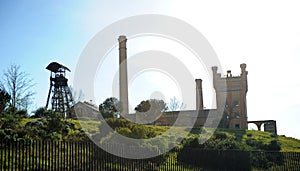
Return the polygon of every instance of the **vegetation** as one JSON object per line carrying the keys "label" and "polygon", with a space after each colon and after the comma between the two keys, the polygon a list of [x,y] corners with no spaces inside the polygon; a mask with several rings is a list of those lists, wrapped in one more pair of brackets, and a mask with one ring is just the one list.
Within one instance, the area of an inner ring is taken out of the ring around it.
{"label": "vegetation", "polygon": [[104,119],[105,118],[116,118],[117,116],[117,112],[120,112],[122,109],[121,103],[118,99],[114,97],[109,97],[111,98],[107,98],[104,102],[99,105],[99,110],[100,112]]}
{"label": "vegetation", "polygon": [[[187,161],[187,153],[185,149],[193,148],[195,150],[207,149],[214,150],[235,150],[250,151],[250,159],[253,167],[262,170],[271,170],[276,165],[283,165],[284,160],[284,156],[279,153],[273,154],[274,151],[296,151],[300,152],[300,141],[295,139],[289,138],[282,136],[274,136],[273,134],[259,131],[230,129],[218,129],[213,134],[213,130],[206,128],[194,128],[176,149],[159,159],[161,164],[154,166],[152,162],[145,164],[145,170],[148,168],[157,168],[157,170],[170,170],[172,168],[180,167],[189,170],[194,170],[189,166],[193,165],[194,159],[197,155],[191,155],[191,152],[187,152],[189,156]],[[5,140],[23,141],[24,140],[38,140],[73,141],[85,142],[90,141],[84,131],[88,132],[90,136],[102,133],[102,124],[98,122],[89,120],[85,121],[71,120],[62,119],[60,115],[52,111],[45,110],[41,118],[33,118],[11,117],[22,115],[5,114],[6,118],[1,118],[0,127],[0,139]],[[161,135],[170,128],[166,126],[143,125],[133,123],[121,118],[107,118],[106,121],[112,128],[122,135],[133,138],[142,139],[147,139]],[[172,144],[167,141],[155,142],[148,141],[140,145],[149,147],[156,146],[156,149],[163,149]],[[247,158],[246,153],[235,153],[236,157],[230,160],[238,160],[235,158]],[[123,167],[118,163],[106,163],[108,168]],[[213,136],[203,143],[199,145],[199,141],[206,136]],[[204,136],[198,136],[202,132],[206,132]],[[105,133],[102,139],[109,138]],[[212,152],[210,153],[219,154],[219,152]],[[265,153],[270,150],[273,153]],[[260,154],[259,151],[266,151]]]}
{"label": "vegetation", "polygon": [[11,98],[9,94],[4,90],[0,89],[0,116],[2,115],[9,102]]}
{"label": "vegetation", "polygon": [[[63,119],[60,114],[50,110],[46,110],[42,107],[37,109],[34,115],[28,118],[27,111],[15,108],[9,103],[10,99],[10,95],[3,90],[0,90],[0,99],[2,112],[0,116],[0,138],[10,140],[30,139],[35,140],[45,139],[52,140],[72,140],[79,141],[88,140],[88,136],[91,137],[100,133],[102,138],[109,140],[108,136],[103,129],[104,125],[99,122],[87,120],[88,121],[69,120]],[[270,133],[250,130],[234,129],[219,129],[214,132],[208,128],[193,128],[177,148],[185,148],[214,149],[220,150],[231,149],[250,151],[255,151],[260,150],[267,151],[300,152],[300,141],[295,139],[282,136],[276,136]],[[99,107],[106,119],[105,121],[112,128],[119,133],[130,138],[141,139],[148,139],[162,134],[170,128],[166,126],[162,126],[146,125],[134,123],[122,118],[117,118],[115,113],[121,111],[121,103],[115,98],[111,97],[106,99]],[[141,113],[149,111],[154,112],[161,112],[167,110],[167,105],[161,100],[150,99],[142,102],[136,107],[136,111]],[[158,148],[167,147],[173,144],[164,140],[158,144]],[[150,109],[154,106],[157,111]],[[178,129],[179,135],[183,130]],[[169,139],[175,138],[170,135]],[[204,132],[206,134],[200,134]]]}
{"label": "vegetation", "polygon": [[[19,114],[7,111],[4,117],[0,118],[0,139],[16,140],[25,139],[40,139],[63,140],[73,140],[77,141],[84,140],[88,140],[87,136],[84,131],[86,131],[90,137],[91,136],[101,133],[101,123],[94,121],[88,121],[68,120],[62,119],[60,115],[52,111],[45,111],[45,117],[39,118],[21,118],[22,114]],[[219,129],[212,133],[210,129],[206,128],[207,129],[194,128],[182,142],[179,148],[190,147],[204,149],[236,149],[250,151],[255,151],[259,150],[268,151],[296,152],[300,152],[300,140],[283,136],[276,136],[270,133],[251,130]],[[109,118],[105,120],[111,127],[121,134],[128,137],[140,139],[145,139],[154,137],[158,135],[162,135],[170,127],[164,126],[142,125],[133,123],[125,119]],[[202,144],[199,144],[199,140],[206,137],[203,135],[199,136],[202,130],[205,130],[207,136],[213,135],[209,139]]]}
{"label": "vegetation", "polygon": [[166,103],[162,100],[155,99],[151,99],[149,100],[143,101],[135,107],[135,111],[138,112],[147,112],[153,114],[160,113],[166,111],[168,108]]}
{"label": "vegetation", "polygon": [[162,112],[166,111],[168,108],[166,103],[162,100],[154,99],[149,99],[151,100],[142,101],[135,107],[136,115],[136,122],[142,124],[149,124],[153,123],[161,116]]}
{"label": "vegetation", "polygon": [[34,84],[31,82],[34,81],[30,78],[28,74],[22,71],[20,71],[20,66],[16,65],[10,65],[4,73],[4,76],[0,83],[0,88],[5,91],[10,95],[10,106],[19,109],[24,109],[26,110],[32,102],[32,98],[35,93],[31,90]]}
{"label": "vegetation", "polygon": [[[0,84],[0,139],[20,142],[24,142],[30,140],[43,140],[66,141],[89,142],[89,137],[100,137],[99,142],[107,142],[114,137],[105,130],[105,124],[95,121],[90,120],[82,121],[62,118],[61,114],[51,110],[47,110],[43,107],[38,108],[29,119],[27,109],[30,104],[34,94],[30,89],[32,86],[32,79],[28,79],[28,75],[20,70],[20,66],[12,65],[4,74],[4,78]],[[184,153],[184,149],[203,150],[215,150],[218,155],[220,150],[237,150],[242,151],[239,157],[247,158],[250,151],[250,160],[253,167],[263,170],[273,169],[274,165],[282,165],[284,162],[284,156],[280,153],[273,154],[273,152],[300,152],[300,140],[283,136],[277,136],[270,133],[250,130],[236,129],[218,129],[215,131],[208,128],[194,128],[191,130],[186,130],[178,129],[178,135],[188,133],[181,143],[172,151],[164,155],[159,167],[152,164],[145,165],[145,171],[148,167],[160,170],[169,170],[170,167],[162,167],[165,166],[180,166],[188,170],[190,167],[183,164],[193,161],[191,156],[187,157],[190,154]],[[169,126],[162,126],[146,125],[142,122],[133,123],[123,118],[119,118],[118,114],[122,109],[121,103],[117,98],[111,97],[99,105],[99,110],[108,125],[117,132],[122,135],[131,138],[144,140],[140,146],[158,150],[163,153],[166,148],[173,147],[174,143],[179,137],[173,135],[163,135],[168,130]],[[163,112],[167,110],[177,110],[185,107],[174,98],[170,103],[168,108],[167,104],[162,100],[152,99],[143,101],[135,107],[138,121],[146,121],[146,124],[152,123]],[[108,163],[109,167],[123,168],[117,163]],[[152,140],[152,138],[160,135],[164,136],[158,140]],[[266,152],[261,156],[260,151]],[[290,159],[291,161],[300,159]]]}
{"label": "vegetation", "polygon": [[170,101],[167,106],[169,108],[166,110],[171,111],[178,111],[183,110],[187,107],[186,106],[183,102],[181,102],[175,97],[174,97],[170,99]]}
{"label": "vegetation", "polygon": [[50,110],[38,110],[34,116],[37,116],[37,112],[42,117],[38,118],[26,118],[27,113],[26,110],[18,110],[12,107],[10,107],[3,113],[3,117],[0,118],[0,140],[12,140],[16,141],[27,140],[61,140],[84,141],[89,139],[84,132],[80,127],[76,127],[75,124],[67,120],[61,118],[60,114]]}

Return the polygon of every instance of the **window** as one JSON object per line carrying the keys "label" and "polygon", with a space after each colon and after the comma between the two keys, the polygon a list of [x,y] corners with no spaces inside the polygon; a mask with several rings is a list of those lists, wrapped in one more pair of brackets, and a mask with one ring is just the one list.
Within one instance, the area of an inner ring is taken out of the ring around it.
{"label": "window", "polygon": [[240,118],[240,114],[237,112],[233,113],[235,114],[235,118]]}
{"label": "window", "polygon": [[229,107],[229,103],[226,99],[225,107],[228,108]]}
{"label": "window", "polygon": [[233,103],[234,108],[235,107],[238,107],[239,105],[239,101],[237,100],[236,99]]}
{"label": "window", "polygon": [[240,128],[240,125],[239,124],[235,124],[235,128]]}

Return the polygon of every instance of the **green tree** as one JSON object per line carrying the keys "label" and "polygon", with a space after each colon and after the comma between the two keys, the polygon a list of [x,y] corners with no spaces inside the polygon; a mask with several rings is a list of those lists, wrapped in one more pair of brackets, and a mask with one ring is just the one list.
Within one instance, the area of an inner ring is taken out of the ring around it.
{"label": "green tree", "polygon": [[28,136],[34,139],[45,139],[60,140],[68,135],[70,130],[74,130],[76,125],[63,119],[60,113],[50,110],[43,110],[45,111],[40,110],[40,112],[44,112],[42,114],[38,114],[44,116],[42,118],[28,122],[25,126]]}
{"label": "green tree", "polygon": [[168,109],[166,104],[163,100],[151,99],[149,100],[143,101],[138,105],[137,105],[135,109],[136,111],[136,122],[142,124],[151,124],[155,122],[161,115],[164,111]]}
{"label": "green tree", "polygon": [[12,107],[8,107],[3,113],[3,116],[5,117],[0,117],[0,139],[3,140],[16,140],[23,137],[23,129],[22,131],[20,122],[21,123],[22,118],[21,116],[25,114],[24,113],[28,114],[27,113],[26,111],[19,111]]}
{"label": "green tree", "polygon": [[27,109],[32,102],[32,98],[35,93],[31,90],[34,85],[32,82],[33,80],[29,78],[28,74],[22,71],[20,71],[20,66],[16,65],[10,65],[6,71],[4,71],[4,76],[0,84],[0,88],[8,93],[11,97],[11,106],[18,109]]}
{"label": "green tree", "polygon": [[39,108],[35,111],[33,116],[30,117],[34,118],[41,118],[46,116],[47,110],[46,111],[45,107],[41,107]]}
{"label": "green tree", "polygon": [[2,116],[5,109],[8,105],[9,102],[11,98],[9,94],[5,91],[1,89],[0,90],[0,116]]}
{"label": "green tree", "polygon": [[140,102],[140,104],[135,107],[135,111],[138,112],[146,112],[153,113],[157,114],[155,113],[160,113],[166,111],[168,108],[166,103],[162,100],[155,99],[151,99],[149,100],[148,100]]}
{"label": "green tree", "polygon": [[17,108],[10,106],[5,110],[5,111],[3,115],[5,117],[9,117],[6,115],[11,115],[16,118],[21,118],[19,119],[23,118],[27,118],[28,116],[27,110],[25,109],[18,110]]}
{"label": "green tree", "polygon": [[135,107],[135,111],[138,112],[146,112],[150,110],[151,104],[150,106],[150,101],[148,100],[144,101],[141,101],[140,104],[139,104]]}
{"label": "green tree", "polygon": [[99,105],[99,110],[103,117],[106,118],[114,118],[116,117],[116,113],[121,111],[122,108],[121,105],[120,101],[117,98],[113,97],[109,97],[111,98],[107,98],[104,102]]}

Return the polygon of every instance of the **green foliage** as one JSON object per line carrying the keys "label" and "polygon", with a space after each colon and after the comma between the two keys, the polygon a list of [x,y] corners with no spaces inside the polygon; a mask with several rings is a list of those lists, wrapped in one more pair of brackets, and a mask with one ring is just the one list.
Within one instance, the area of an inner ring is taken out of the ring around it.
{"label": "green foliage", "polygon": [[3,116],[3,113],[5,109],[8,105],[9,102],[11,98],[9,94],[4,90],[0,89],[0,116]]}
{"label": "green foliage", "polygon": [[44,110],[40,115],[44,116],[45,117],[39,119],[30,121],[26,123],[25,128],[26,131],[28,136],[33,139],[41,139],[46,140],[44,139],[53,140],[59,140],[66,139],[78,141],[81,140],[87,140],[88,138],[85,134],[81,129],[77,129],[75,128],[75,124],[66,120],[62,118],[61,114],[50,110]]}
{"label": "green foliage", "polygon": [[[209,128],[195,128],[191,130],[177,129],[181,131],[190,131],[190,134],[182,141],[181,148],[175,148],[179,151],[174,150],[166,154],[156,168],[151,161],[145,165],[145,171],[149,168],[161,170],[173,170],[166,166],[183,166],[188,163],[176,159],[179,155],[183,158],[192,161],[191,157],[191,153],[183,153],[179,152],[191,147],[196,150],[204,150],[208,149],[220,156],[223,150],[232,151],[234,155],[236,151],[242,150],[250,155],[247,161],[251,160],[251,164],[255,169],[262,170],[273,170],[275,166],[281,168],[284,163],[289,162],[279,153],[275,153],[281,150],[285,151],[289,145],[289,151],[298,149],[300,141],[295,139],[289,138],[282,136],[274,136],[273,134],[256,131],[241,130],[219,129],[215,131]],[[89,141],[85,132],[81,129],[80,125],[92,126],[86,128],[91,135],[101,133],[103,133],[102,124],[94,121],[81,121],[81,123],[77,120],[66,120],[61,118],[61,115],[52,111],[45,111],[44,117],[39,119],[31,118],[22,119],[21,117],[16,118],[13,109],[10,109],[10,115],[6,114],[7,117],[0,119],[0,139],[20,141],[31,139],[36,140],[59,140],[82,141]],[[178,137],[171,135],[161,135],[170,127],[147,125],[142,125],[133,123],[125,119],[107,118],[106,121],[114,130],[122,135],[132,138],[143,139],[139,147],[156,150],[160,152],[164,152],[164,150],[172,145],[171,143],[176,141]],[[110,138],[115,138],[111,135],[105,134],[102,138],[105,142],[109,142]],[[202,144],[199,144],[199,139],[209,137],[211,137]],[[110,163],[116,167],[125,168],[115,163]],[[160,138],[150,139],[148,138],[156,137],[161,134]],[[195,153],[195,157],[199,160],[199,156]],[[200,132],[206,134],[200,136]],[[213,163],[215,158],[211,158]],[[188,165],[185,169],[189,170]],[[94,127],[99,128],[96,131]],[[231,161],[230,157],[227,159]]]}
{"label": "green foliage", "polygon": [[264,145],[263,142],[257,140],[253,138],[248,138],[250,139],[246,139],[246,141],[245,141],[247,145],[251,146],[252,148],[256,150],[261,149],[265,146]]}
{"label": "green foliage", "polygon": [[84,130],[87,135],[90,136],[94,135],[99,133],[99,129],[100,123],[99,121],[91,120],[82,121],[74,120],[70,120],[68,121],[75,124],[75,129],[80,129]]}
{"label": "green foliage", "polygon": [[286,152],[300,152],[300,140],[294,138],[282,136],[278,136],[277,138],[279,143],[281,147],[281,151]]}
{"label": "green foliage", "polygon": [[121,111],[122,108],[121,103],[118,99],[114,97],[109,97],[111,98],[107,98],[104,102],[99,105],[99,110],[103,117],[104,118],[114,118],[116,117],[116,113]]}
{"label": "green foliage", "polygon": [[9,107],[3,112],[2,117],[9,117],[9,115],[11,115],[15,117],[16,118],[20,118],[18,119],[23,118],[27,118],[28,116],[27,110],[23,109],[19,110],[16,108],[11,106]]}
{"label": "green foliage", "polygon": [[237,149],[243,149],[243,145],[240,142],[236,141],[235,137],[233,136],[229,136],[225,133],[221,132],[217,132],[209,139],[202,144],[199,143],[199,138],[195,136],[184,139],[183,143],[184,147],[189,147],[207,149],[216,149],[220,150]]}
{"label": "green foliage", "polygon": [[167,104],[162,100],[155,99],[151,99],[149,100],[148,100],[140,102],[140,104],[135,107],[135,111],[140,112],[147,112],[152,113],[154,114],[163,112],[168,109]]}
{"label": "green foliage", "polygon": [[[250,152],[250,157],[251,163],[253,168],[265,170],[273,170],[275,169],[271,169],[275,166],[279,166],[284,164],[284,160],[283,155],[282,153],[266,152],[258,151],[253,151],[255,152]],[[278,169],[277,167],[276,171]]]}
{"label": "green foliage", "polygon": [[[167,129],[156,126],[142,125],[134,123],[131,122],[125,119],[119,118],[120,119],[114,118],[108,118],[107,120],[106,118],[106,123],[113,129],[120,134],[127,137],[137,139],[143,139],[141,144],[138,144],[139,146],[141,148],[156,150],[158,150],[162,152],[176,140],[175,138],[167,136],[162,136],[159,138],[153,139],[149,139],[155,137],[162,134],[162,133]],[[94,138],[101,138],[96,140],[100,142],[104,143],[114,139],[115,138],[115,134],[109,133],[106,124],[100,124],[99,128],[100,132],[100,134],[94,136]],[[137,145],[137,144],[133,144],[133,145]]]}
{"label": "green foliage", "polygon": [[270,142],[271,143],[266,146],[266,150],[271,151],[280,151],[281,149],[281,147],[278,141],[277,140],[273,140]]}
{"label": "green foliage", "polygon": [[35,111],[33,116],[30,117],[33,118],[41,118],[47,116],[44,114],[47,114],[47,109],[46,111],[45,107],[41,107],[39,108]]}
{"label": "green foliage", "polygon": [[166,104],[163,100],[151,99],[149,100],[143,101],[138,105],[135,107],[136,113],[136,121],[139,123],[147,124],[152,123],[158,118],[161,116],[162,112],[163,112],[168,109]]}
{"label": "green foliage", "polygon": [[238,149],[242,150],[243,148],[242,144],[238,142],[233,138],[229,138],[223,139],[211,138],[213,139],[210,139],[204,143],[204,148],[209,149],[218,149],[222,150],[233,149]]}
{"label": "green foliage", "polygon": [[[105,125],[95,121],[84,121],[70,120],[61,119],[61,116],[50,112],[51,111],[46,111],[45,117],[40,119],[23,119],[14,114],[14,110],[12,108],[6,111],[6,117],[2,117],[0,120],[0,139],[21,139],[27,137],[34,139],[66,139],[78,141],[88,139],[87,135],[92,136],[101,133],[103,134],[103,138],[109,135],[104,133],[101,126]],[[188,147],[204,148],[215,149],[241,149],[250,151],[253,150],[276,151],[300,151],[300,141],[295,139],[282,136],[277,137],[270,133],[248,130],[242,130],[220,129],[213,133],[208,127],[201,129],[195,128],[190,131],[190,133],[182,142],[181,147]],[[155,137],[164,133],[170,127],[135,124],[125,119],[109,118],[105,121],[116,131],[125,136],[133,138],[144,139]],[[213,134],[213,135],[210,139],[206,140],[204,144],[199,145],[199,135],[204,130],[205,135],[201,134],[201,138],[205,138],[206,134],[208,137]],[[157,144],[161,143],[161,145],[156,145],[163,147],[164,139],[160,142],[145,142],[149,144]],[[81,124],[83,124],[87,134],[81,129]],[[177,141],[175,138],[173,142]],[[61,134],[58,137],[57,134]]]}
{"label": "green foliage", "polygon": [[[153,126],[142,125],[133,123],[125,119],[119,118],[108,118],[107,120],[106,118],[106,123],[113,129],[119,133],[123,135],[131,138],[142,139],[151,138],[161,134],[164,131],[160,129],[157,129],[157,127]],[[101,134],[101,131],[104,136],[106,134],[102,131],[105,130],[104,126],[101,124],[99,128]]]}
{"label": "green foliage", "polygon": [[132,132],[131,137],[137,139],[144,139],[148,138],[148,134],[149,136],[148,132],[151,131],[145,127],[136,125],[132,127]]}
{"label": "green foliage", "polygon": [[216,132],[214,135],[216,139],[224,140],[228,138],[227,134],[223,132]]}
{"label": "green foliage", "polygon": [[124,136],[129,137],[132,135],[132,132],[129,128],[123,127],[119,128],[117,128],[116,131],[120,134]]}
{"label": "green foliage", "polygon": [[18,114],[18,111],[17,111],[10,109],[6,111],[5,110],[4,115],[6,117],[1,117],[0,120],[0,139],[7,140],[16,140],[20,138],[21,138],[24,133],[24,131],[22,130],[20,125],[21,121],[21,114]]}
{"label": "green foliage", "polygon": [[[133,124],[133,123],[125,119],[110,118],[105,120],[108,125],[113,129],[120,127],[123,127],[132,128]],[[101,130],[100,131],[101,133]]]}
{"label": "green foliage", "polygon": [[[219,129],[213,132],[208,128],[195,128],[190,131],[190,133],[182,142],[180,146],[185,147],[193,147],[207,149],[223,149],[221,150],[230,149],[246,150],[249,151],[253,150],[276,151],[284,151],[287,147],[289,142],[285,142],[287,138],[279,137],[279,139],[271,133],[256,131],[243,130],[235,129]],[[168,127],[159,126],[155,126],[135,124],[125,119],[106,119],[106,121],[110,127],[125,136],[133,138],[144,139],[155,137],[165,132]],[[293,149],[296,150],[300,147],[300,141],[290,139],[295,144]],[[200,139],[206,140],[203,144],[199,144]],[[200,136],[199,138],[200,133],[205,133]],[[284,142],[284,147],[283,149],[282,146]],[[101,125],[100,127],[100,133],[101,131]]]}
{"label": "green foliage", "polygon": [[135,108],[136,111],[139,112],[147,112],[150,108],[151,106],[149,100],[145,101],[140,102],[140,104],[136,107]]}

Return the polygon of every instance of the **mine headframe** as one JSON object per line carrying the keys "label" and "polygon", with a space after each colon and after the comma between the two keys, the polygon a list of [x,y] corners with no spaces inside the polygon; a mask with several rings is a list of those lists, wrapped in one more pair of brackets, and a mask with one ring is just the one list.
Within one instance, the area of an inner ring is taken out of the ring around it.
{"label": "mine headframe", "polygon": [[50,95],[51,97],[51,104],[52,108],[51,109],[62,114],[62,117],[66,118],[70,118],[71,117],[71,113],[70,108],[74,105],[74,101],[72,95],[72,94],[68,85],[68,80],[66,77],[66,71],[72,72],[68,68],[56,62],[52,62],[45,68],[50,71],[50,86],[47,99],[46,108],[47,110],[49,105],[50,99]]}

